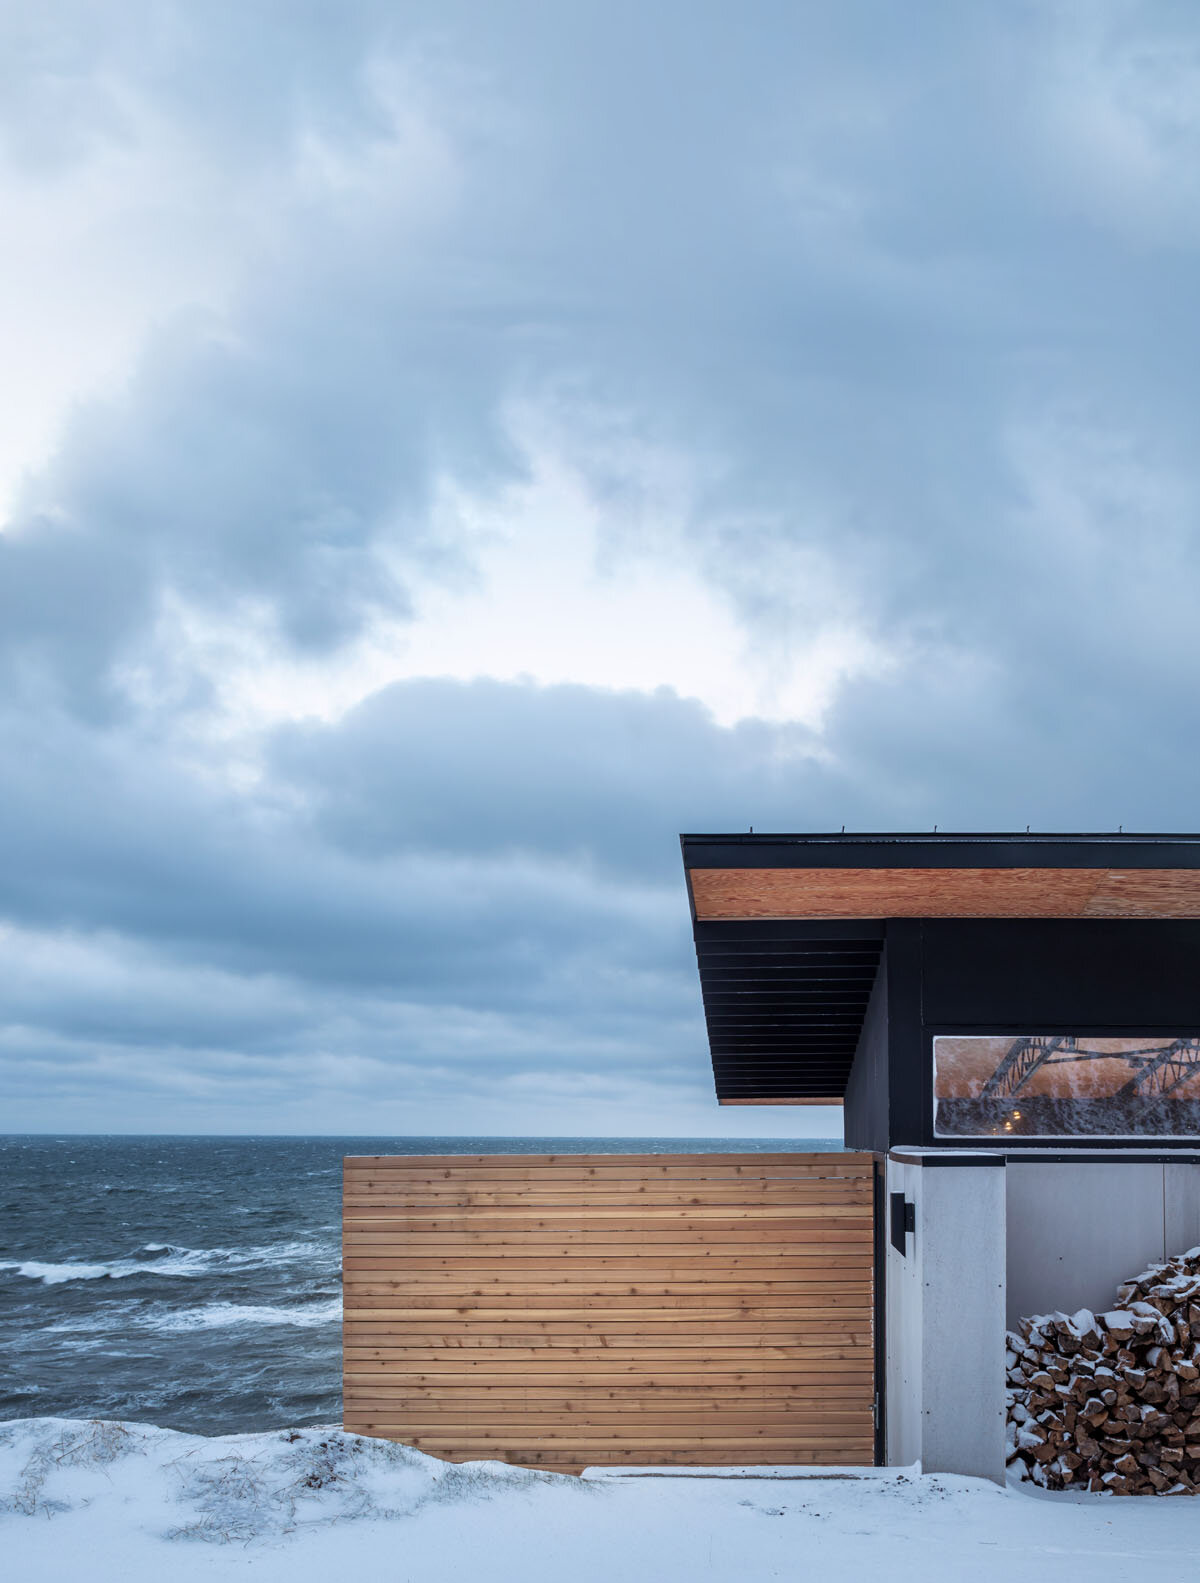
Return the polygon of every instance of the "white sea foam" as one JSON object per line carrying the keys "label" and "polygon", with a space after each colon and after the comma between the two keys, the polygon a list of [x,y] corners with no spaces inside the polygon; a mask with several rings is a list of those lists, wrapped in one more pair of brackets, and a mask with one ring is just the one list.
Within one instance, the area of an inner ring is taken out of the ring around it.
{"label": "white sea foam", "polygon": [[247,1325],[262,1326],[289,1326],[309,1328],[340,1322],[342,1315],[342,1299],[338,1297],[315,1303],[272,1306],[266,1305],[245,1305],[226,1302],[208,1304],[168,1314],[142,1316],[138,1323],[162,1332],[185,1332]]}
{"label": "white sea foam", "polygon": [[221,1329],[238,1326],[292,1326],[302,1328],[314,1328],[341,1322],[343,1300],[338,1296],[317,1301],[274,1305],[262,1304],[243,1304],[221,1301],[173,1311],[158,1303],[148,1307],[137,1302],[106,1306],[102,1314],[64,1319],[41,1327],[42,1333],[95,1338],[96,1344],[105,1344],[115,1331],[122,1333],[140,1330],[164,1334]]}
{"label": "white sea foam", "polygon": [[14,1270],[21,1276],[41,1281],[48,1286],[72,1280],[92,1280],[101,1278],[112,1273],[111,1267],[104,1264],[85,1264],[81,1263],[53,1264],[30,1261],[22,1262],[0,1261],[0,1271]]}
{"label": "white sea foam", "polygon": [[336,1250],[329,1246],[307,1241],[294,1241],[242,1249],[219,1248],[198,1250],[159,1244],[146,1244],[141,1251],[145,1253],[163,1253],[165,1257],[146,1259],[128,1257],[101,1262],[66,1261],[58,1263],[35,1261],[0,1261],[0,1271],[15,1271],[21,1276],[51,1286],[70,1281],[88,1281],[106,1278],[123,1279],[139,1276],[194,1278],[221,1272],[265,1267],[323,1255],[332,1260],[336,1260]]}

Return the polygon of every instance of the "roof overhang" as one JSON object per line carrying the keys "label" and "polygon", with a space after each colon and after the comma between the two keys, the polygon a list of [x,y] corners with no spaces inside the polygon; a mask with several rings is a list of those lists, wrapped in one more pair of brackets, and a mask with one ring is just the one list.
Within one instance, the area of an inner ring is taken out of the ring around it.
{"label": "roof overhang", "polygon": [[722,1104],[840,1103],[856,1049],[889,918],[1088,919],[1200,919],[1200,838],[1194,835],[934,834],[683,835],[681,841],[718,1097]]}
{"label": "roof overhang", "polygon": [[828,923],[743,922],[696,922],[695,938],[704,1007],[718,1100],[722,1104],[841,1104],[884,942],[881,924],[863,921]]}

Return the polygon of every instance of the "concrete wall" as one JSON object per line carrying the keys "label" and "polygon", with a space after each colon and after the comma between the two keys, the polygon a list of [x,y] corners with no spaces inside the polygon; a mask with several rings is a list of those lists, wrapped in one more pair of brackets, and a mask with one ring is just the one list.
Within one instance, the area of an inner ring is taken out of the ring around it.
{"label": "concrete wall", "polygon": [[1073,1311],[1083,1306],[1101,1312],[1114,1306],[1116,1285],[1154,1262],[1200,1244],[1200,1165],[1144,1162],[1081,1161],[1036,1163],[1010,1162],[1006,1169],[1007,1291],[1006,1316],[1010,1328],[1020,1317],[1054,1310]]}
{"label": "concrete wall", "polygon": [[894,1465],[919,1461],[924,1469],[1004,1480],[1005,1172],[1001,1166],[921,1165],[888,1159],[886,1193],[901,1192],[915,1205],[916,1227],[902,1256],[889,1242],[886,1261],[887,1461]]}
{"label": "concrete wall", "polygon": [[888,1241],[885,1264],[886,1415],[886,1460],[889,1465],[911,1465],[921,1459],[922,1333],[922,1283],[920,1251],[923,1246],[922,1168],[887,1160],[884,1217],[888,1217],[888,1194],[901,1191],[916,1207],[916,1234],[907,1238],[907,1256],[901,1256]]}

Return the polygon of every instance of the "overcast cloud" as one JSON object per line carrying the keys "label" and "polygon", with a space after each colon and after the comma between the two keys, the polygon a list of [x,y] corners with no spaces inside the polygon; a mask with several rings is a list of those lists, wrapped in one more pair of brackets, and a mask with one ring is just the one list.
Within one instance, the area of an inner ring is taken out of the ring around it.
{"label": "overcast cloud", "polygon": [[1196,828],[1200,307],[1200,18],[1188,4],[839,4],[319,2],[0,4],[0,1060],[10,1129],[696,1134],[824,1132],[829,1112],[723,1111],[713,1101],[676,837],[681,829]]}

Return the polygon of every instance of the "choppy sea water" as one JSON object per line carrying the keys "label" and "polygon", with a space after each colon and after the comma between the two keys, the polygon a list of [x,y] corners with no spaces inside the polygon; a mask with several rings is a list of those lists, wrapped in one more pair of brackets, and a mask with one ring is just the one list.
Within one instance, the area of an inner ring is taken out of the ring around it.
{"label": "choppy sea water", "polygon": [[340,1420],[340,1165],[345,1155],[382,1153],[757,1152],[840,1148],[836,1140],[273,1137],[249,1138],[0,1136],[0,1419],[50,1415],[128,1419],[204,1434],[227,1434]]}

